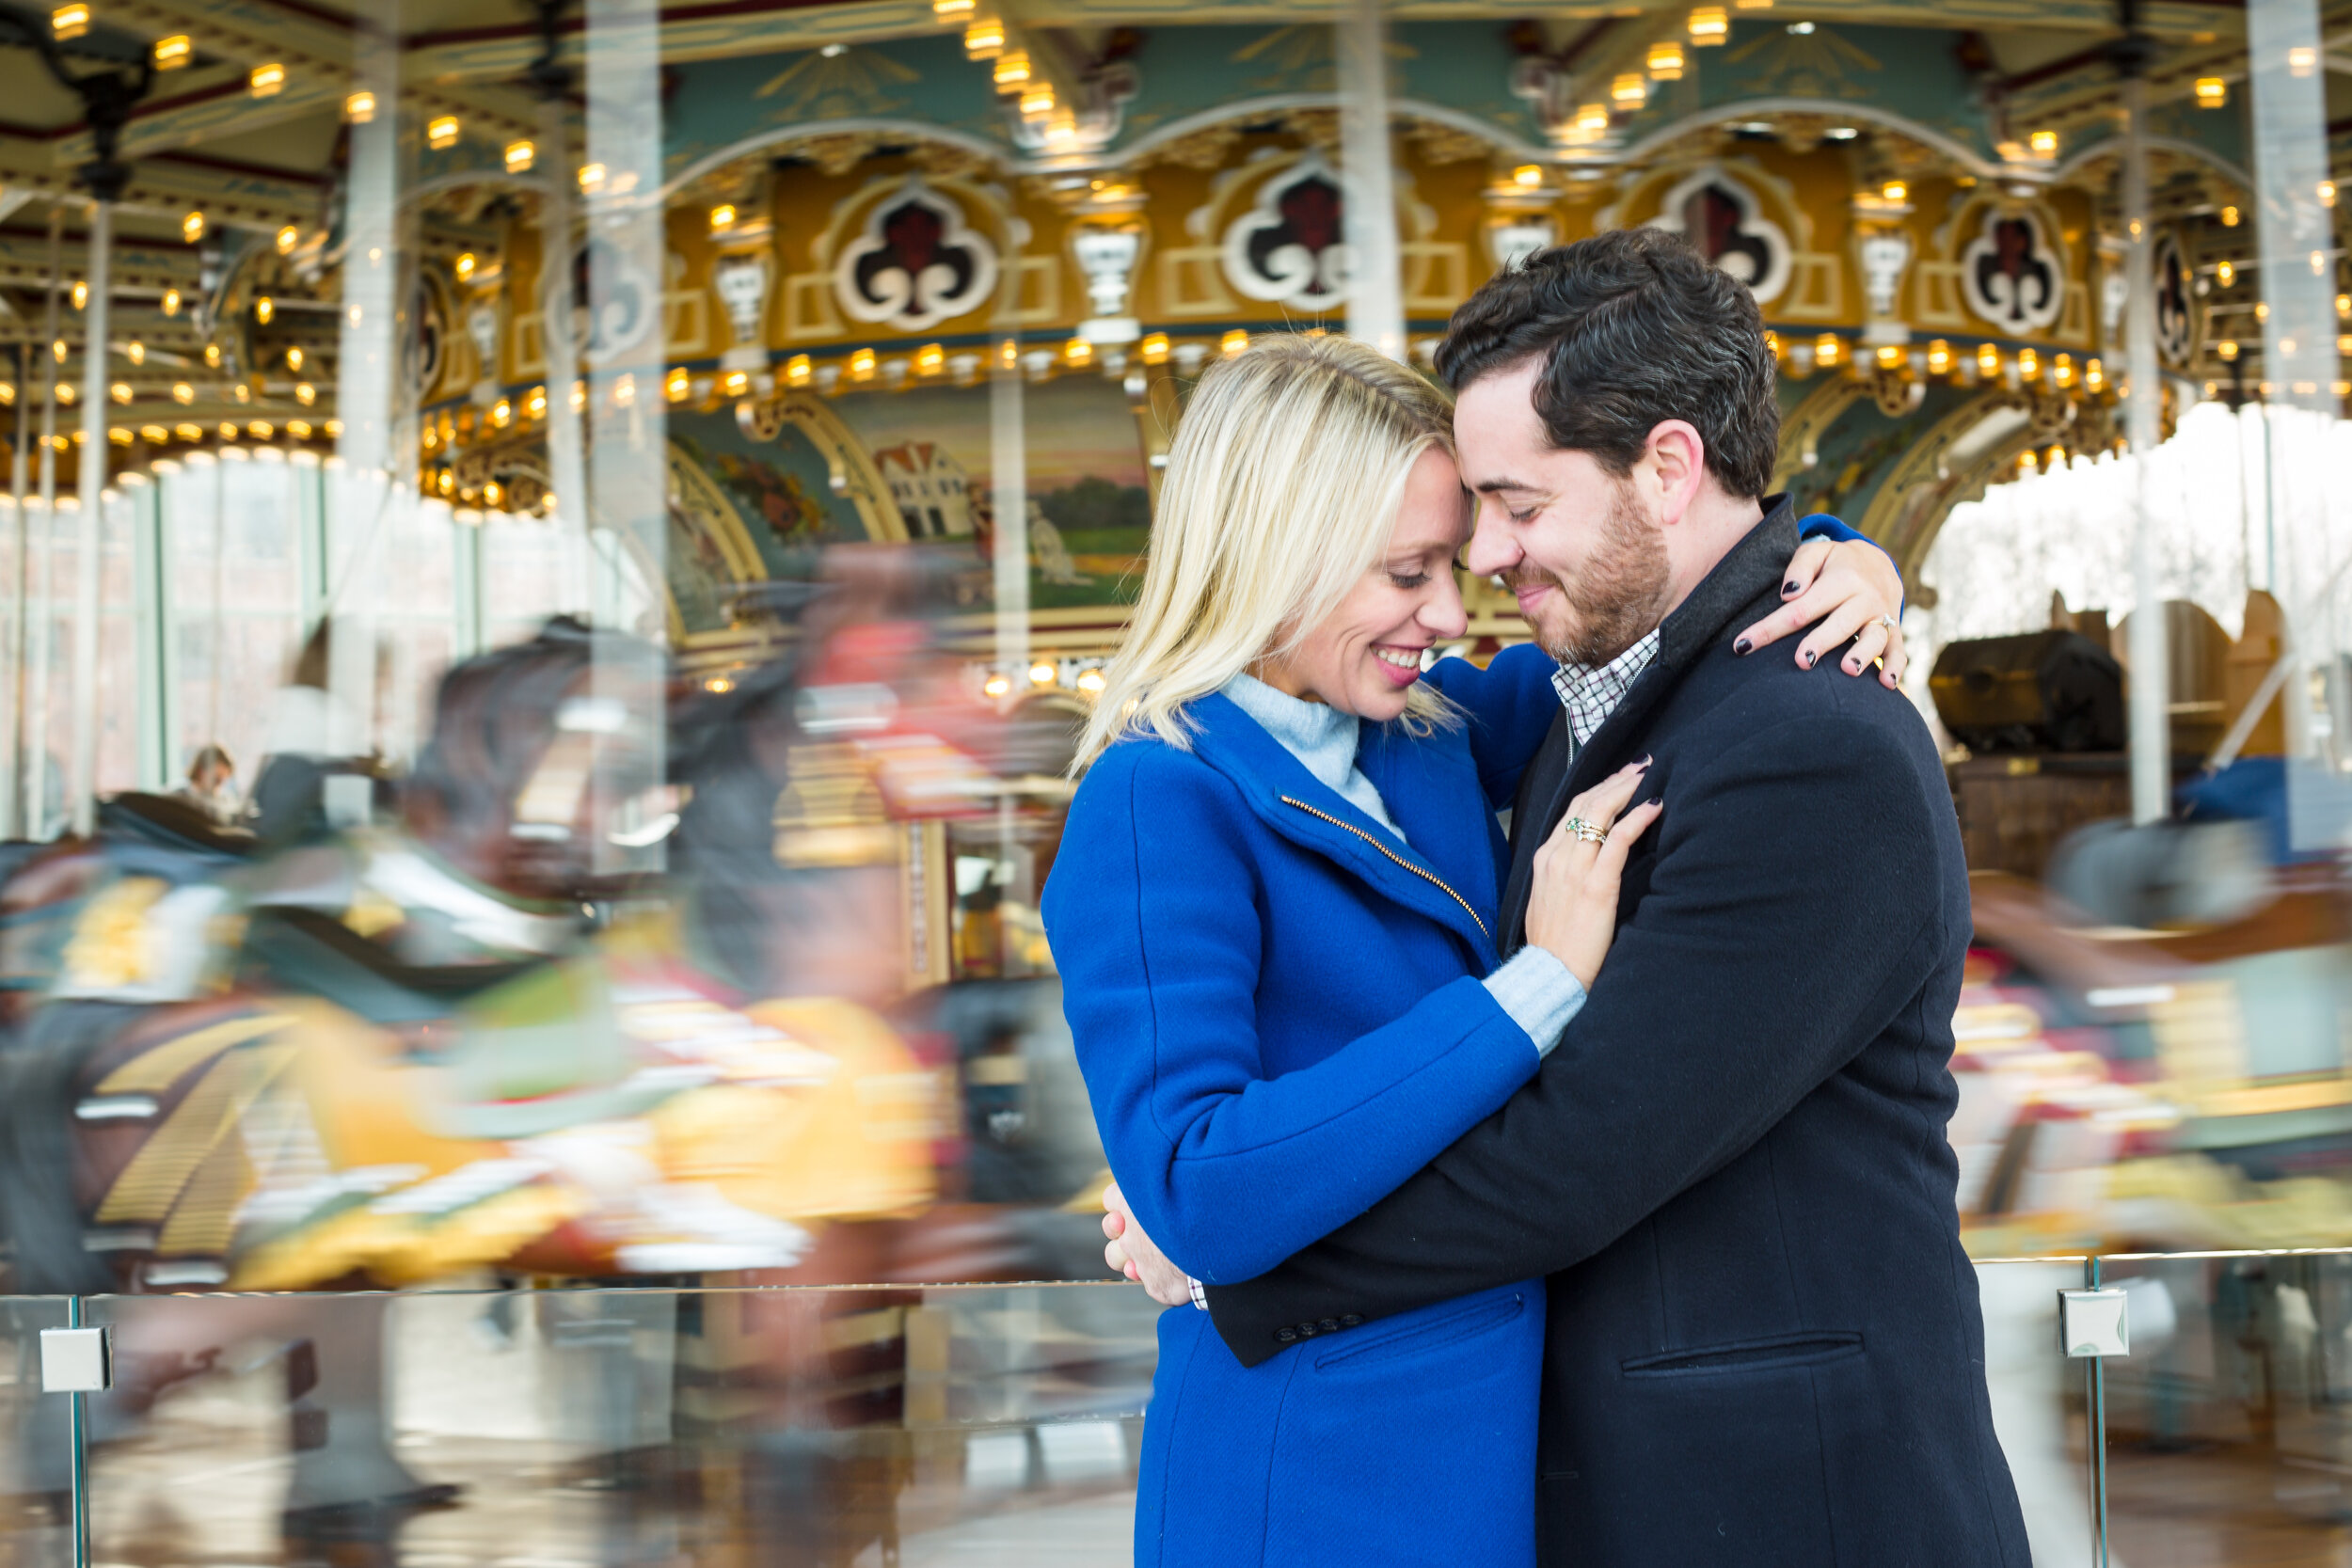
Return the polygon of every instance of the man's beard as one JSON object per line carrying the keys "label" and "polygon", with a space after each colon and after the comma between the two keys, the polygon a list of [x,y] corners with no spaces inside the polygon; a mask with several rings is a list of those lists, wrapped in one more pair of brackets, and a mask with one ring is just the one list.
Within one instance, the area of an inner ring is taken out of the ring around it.
{"label": "man's beard", "polygon": [[1627,485],[1618,484],[1597,545],[1573,581],[1525,561],[1505,576],[1509,586],[1552,586],[1574,618],[1555,643],[1536,628],[1547,652],[1562,663],[1597,666],[1610,662],[1661,623],[1668,596],[1670,574],[1662,531],[1640,513]]}

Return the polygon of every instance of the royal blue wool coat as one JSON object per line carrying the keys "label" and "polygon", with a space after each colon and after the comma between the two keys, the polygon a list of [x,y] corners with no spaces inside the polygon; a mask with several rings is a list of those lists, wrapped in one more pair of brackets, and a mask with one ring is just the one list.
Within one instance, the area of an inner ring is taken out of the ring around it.
{"label": "royal blue wool coat", "polygon": [[[1399,725],[1365,725],[1359,762],[1408,842],[1400,842],[1325,784],[1231,701],[1214,694],[1190,705],[1198,730],[1189,752],[1150,737],[1120,741],[1095,764],[1077,794],[1042,905],[1074,1037],[1112,1168],[1145,1230],[1181,1265],[1205,1281],[1238,1281],[1263,1272],[1370,1206],[1507,1099],[1538,1067],[1536,1046],[1479,982],[1491,970],[1504,845],[1487,801],[1506,798],[1550,721],[1549,661],[1531,650],[1472,678],[1525,684],[1524,720],[1409,735]],[[1539,1279],[1431,1307],[1266,1367],[1245,1370],[1192,1307],[1165,1313],[1137,1502],[1137,1564],[1533,1563],[1534,1442],[1545,1299]]]}

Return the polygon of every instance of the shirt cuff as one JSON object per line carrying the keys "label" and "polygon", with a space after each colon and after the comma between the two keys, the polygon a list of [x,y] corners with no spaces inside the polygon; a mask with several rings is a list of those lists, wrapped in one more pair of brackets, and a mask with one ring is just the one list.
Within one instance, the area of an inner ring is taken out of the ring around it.
{"label": "shirt cuff", "polygon": [[1531,945],[1522,949],[1483,982],[1499,1006],[1527,1033],[1535,1045],[1539,1058],[1549,1056],[1567,1024],[1581,1009],[1588,996],[1584,987],[1556,956],[1544,947]]}
{"label": "shirt cuff", "polygon": [[1206,1299],[1203,1282],[1197,1278],[1188,1277],[1188,1287],[1191,1299],[1196,1308],[1204,1311],[1210,1309]]}

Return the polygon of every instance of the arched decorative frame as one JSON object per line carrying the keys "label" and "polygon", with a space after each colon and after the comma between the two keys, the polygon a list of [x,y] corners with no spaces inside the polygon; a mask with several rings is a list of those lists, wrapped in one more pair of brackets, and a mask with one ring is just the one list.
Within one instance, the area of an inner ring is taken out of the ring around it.
{"label": "arched decorative frame", "polygon": [[1844,261],[1837,255],[1813,248],[1814,223],[1789,182],[1753,158],[1693,156],[1627,173],[1616,199],[1598,210],[1592,222],[1596,231],[1657,219],[1683,193],[1703,191],[1710,181],[1737,191],[1737,198],[1754,203],[1754,217],[1743,220],[1753,226],[1769,260],[1771,243],[1760,231],[1768,227],[1786,249],[1786,279],[1758,301],[1770,304],[1772,318],[1793,321],[1836,321],[1844,314]]}
{"label": "arched decorative frame", "polygon": [[[1760,306],[1772,303],[1787,290],[1792,277],[1792,249],[1786,230],[1764,214],[1762,200],[1745,182],[1712,161],[1689,173],[1663,194],[1658,214],[1645,226],[1677,233],[1696,246],[1718,268],[1747,286]],[[1705,226],[1703,233],[1692,234],[1693,221]]]}

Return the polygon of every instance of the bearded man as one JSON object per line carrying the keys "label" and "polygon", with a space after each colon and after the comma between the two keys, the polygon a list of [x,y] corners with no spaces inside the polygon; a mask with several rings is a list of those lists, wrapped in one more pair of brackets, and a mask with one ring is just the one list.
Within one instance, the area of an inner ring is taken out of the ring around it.
{"label": "bearded man", "polygon": [[[1665,810],[1626,864],[1616,943],[1587,1001],[1526,1088],[1400,1189],[1264,1276],[1190,1289],[1120,1212],[1106,1221],[1115,1254],[1172,1305],[1192,1296],[1245,1365],[1334,1350],[1303,1340],[1377,1334],[1382,1318],[1540,1274],[1549,1280],[1537,1496],[1541,1561],[1587,1568],[2027,1565],[2026,1529],[1990,1413],[1976,1276],[1959,1241],[1948,1058],[1971,917],[1962,845],[1937,748],[1892,681],[1841,680],[1816,666],[1835,649],[1856,673],[1884,647],[1893,626],[1815,626],[1793,661],[1749,653],[1806,610],[1792,564],[1801,526],[1788,497],[1768,495],[1778,432],[1774,363],[1752,296],[1676,236],[1636,229],[1542,253],[1488,283],[1455,314],[1436,363],[1455,390],[1460,468],[1479,501],[1468,568],[1507,580],[1556,671],[1549,736],[1518,785],[1503,914],[1507,953],[1521,944],[1534,862],[1575,794],[1642,755]],[[1528,713],[1481,707],[1482,681],[1445,681],[1477,723],[1522,727]]]}

